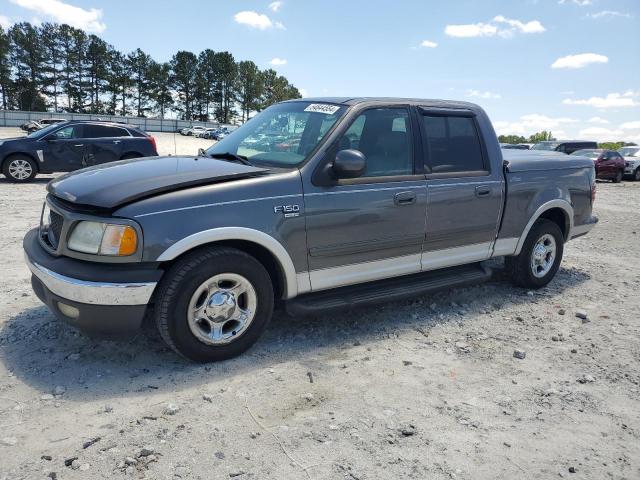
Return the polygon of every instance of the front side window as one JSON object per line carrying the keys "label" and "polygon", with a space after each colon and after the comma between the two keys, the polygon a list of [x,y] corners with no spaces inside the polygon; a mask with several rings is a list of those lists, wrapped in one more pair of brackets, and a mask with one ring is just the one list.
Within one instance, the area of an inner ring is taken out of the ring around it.
{"label": "front side window", "polygon": [[206,154],[210,155],[233,154],[246,157],[250,163],[279,167],[293,167],[303,163],[344,113],[347,107],[333,104],[298,101],[273,105],[253,118],[207,150]]}
{"label": "front side window", "polygon": [[356,118],[340,139],[338,145],[338,150],[351,149],[359,150],[364,154],[366,161],[366,168],[363,177],[371,177],[409,175],[413,174],[412,149],[410,135],[409,114],[406,108],[378,108],[368,110]]}
{"label": "front side window", "polygon": [[474,120],[470,117],[454,116],[439,116],[422,115],[422,122],[423,132],[426,139],[426,145],[425,166],[428,172],[435,173],[453,173],[485,171],[480,141]]}
{"label": "front side window", "polygon": [[74,134],[74,128],[73,126],[69,126],[56,131],[52,136],[56,139],[70,139],[75,137]]}

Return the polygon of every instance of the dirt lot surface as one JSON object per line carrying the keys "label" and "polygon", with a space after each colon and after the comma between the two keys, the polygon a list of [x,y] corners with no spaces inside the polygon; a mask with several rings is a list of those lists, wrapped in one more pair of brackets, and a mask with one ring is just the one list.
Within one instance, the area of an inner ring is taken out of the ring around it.
{"label": "dirt lot surface", "polygon": [[[567,245],[561,270],[550,286],[534,293],[514,288],[498,273],[490,283],[347,313],[300,319],[277,315],[258,344],[238,359],[204,366],[188,363],[169,351],[157,338],[143,334],[119,342],[95,341],[58,322],[32,293],[21,250],[23,233],[37,224],[47,178],[28,185],[13,185],[0,178],[0,271],[0,479],[47,479],[132,478],[165,479],[488,479],[503,478],[640,479],[640,283],[640,183],[599,184],[596,212],[601,221],[596,231]],[[513,358],[515,349],[525,351],[525,359]]]}

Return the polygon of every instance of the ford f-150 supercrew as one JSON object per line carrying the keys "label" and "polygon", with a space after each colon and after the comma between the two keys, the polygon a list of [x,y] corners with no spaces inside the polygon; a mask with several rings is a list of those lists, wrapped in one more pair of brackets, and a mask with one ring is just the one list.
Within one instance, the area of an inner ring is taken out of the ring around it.
{"label": "ford f-150 supercrew", "polygon": [[565,242],[588,232],[598,221],[591,213],[596,190],[593,161],[556,153],[501,150],[488,116],[477,104],[449,101],[373,98],[324,98],[287,101],[270,107],[207,150],[193,156],[124,160],[67,174],[50,181],[39,227],[26,234],[24,248],[35,292],[60,319],[93,334],[125,334],[141,327],[144,318],[152,318],[167,345],[196,362],[229,358],[244,351],[257,340],[278,304],[296,315],[399,298],[487,279],[491,272],[484,261],[502,256],[515,284],[532,290],[548,284],[559,268]]}

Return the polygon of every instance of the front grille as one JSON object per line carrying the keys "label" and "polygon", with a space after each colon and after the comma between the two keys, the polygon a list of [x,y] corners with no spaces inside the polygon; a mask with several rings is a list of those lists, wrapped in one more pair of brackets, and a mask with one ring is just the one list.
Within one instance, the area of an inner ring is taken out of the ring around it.
{"label": "front grille", "polygon": [[62,230],[64,219],[61,215],[51,210],[50,213],[50,222],[49,227],[47,233],[47,237],[49,242],[54,249],[57,249]]}

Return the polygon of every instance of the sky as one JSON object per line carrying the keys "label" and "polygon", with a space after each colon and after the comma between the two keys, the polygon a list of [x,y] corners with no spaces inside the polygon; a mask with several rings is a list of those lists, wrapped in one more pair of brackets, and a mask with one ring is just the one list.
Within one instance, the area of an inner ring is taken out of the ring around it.
{"label": "sky", "polygon": [[576,138],[603,141],[622,140],[640,143],[640,0],[249,0],[172,1],[159,0],[0,0],[0,25],[7,26],[17,21],[68,23],[98,35],[124,52],[140,47],[159,61],[168,61],[177,50],[200,51],[207,48],[231,52],[237,60],[252,60],[262,68],[273,68],[286,77],[306,96],[389,96],[465,100],[480,104],[489,114],[499,134],[529,135],[539,130],[551,130],[556,138]]}

